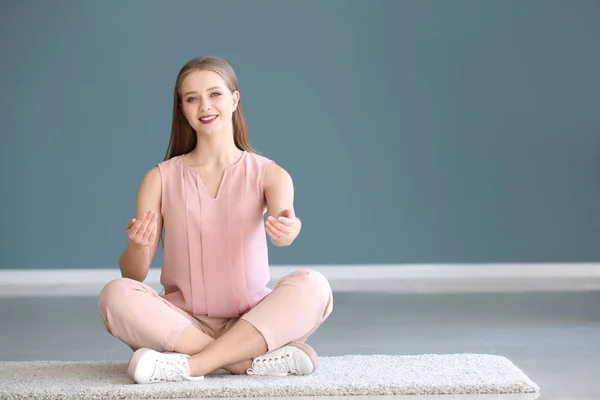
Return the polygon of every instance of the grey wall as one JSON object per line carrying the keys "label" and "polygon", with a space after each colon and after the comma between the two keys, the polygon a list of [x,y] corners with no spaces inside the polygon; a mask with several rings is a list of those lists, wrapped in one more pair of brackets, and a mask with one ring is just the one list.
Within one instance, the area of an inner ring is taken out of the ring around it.
{"label": "grey wall", "polygon": [[[164,156],[169,138],[172,86],[180,66],[197,55],[217,55],[228,59],[239,75],[252,146],[288,169],[296,182],[297,212],[304,222],[304,231],[291,248],[271,248],[272,264],[327,264],[600,261],[600,2],[579,0],[415,1],[306,1],[49,1],[3,1],[1,5],[0,150],[2,195],[0,269],[114,267],[126,241],[125,222],[133,216],[136,190],[143,174]],[[160,265],[160,252],[153,265]]]}

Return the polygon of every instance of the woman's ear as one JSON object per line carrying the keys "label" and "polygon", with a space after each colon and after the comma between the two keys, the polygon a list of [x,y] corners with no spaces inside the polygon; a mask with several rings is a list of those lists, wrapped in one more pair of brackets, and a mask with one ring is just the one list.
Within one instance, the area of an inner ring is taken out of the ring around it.
{"label": "woman's ear", "polygon": [[240,96],[239,91],[235,91],[232,93],[233,103],[233,110],[234,112],[237,108],[238,104],[240,100]]}

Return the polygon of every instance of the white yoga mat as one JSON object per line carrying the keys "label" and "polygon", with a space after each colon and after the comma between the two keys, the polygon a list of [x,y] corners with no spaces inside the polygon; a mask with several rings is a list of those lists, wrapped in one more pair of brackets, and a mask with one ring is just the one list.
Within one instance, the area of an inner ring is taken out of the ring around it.
{"label": "white yoga mat", "polygon": [[528,399],[537,399],[540,389],[518,367],[502,356],[481,354],[425,354],[404,356],[380,355],[352,355],[337,357],[320,357],[320,367],[310,376],[265,377],[226,374],[208,375],[202,381],[139,385],[132,382],[126,375],[127,362],[62,362],[58,361],[0,362],[0,399],[35,399],[46,400],[60,398],[64,400],[106,399],[148,399],[238,397],[392,395],[526,394]]}

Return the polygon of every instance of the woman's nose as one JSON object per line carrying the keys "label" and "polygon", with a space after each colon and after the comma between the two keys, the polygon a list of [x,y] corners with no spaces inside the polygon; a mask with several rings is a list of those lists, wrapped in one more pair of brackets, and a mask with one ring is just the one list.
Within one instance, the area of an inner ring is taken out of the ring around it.
{"label": "woman's nose", "polygon": [[207,100],[203,100],[205,101],[201,101],[199,105],[200,111],[206,111],[211,109],[211,105],[209,101]]}

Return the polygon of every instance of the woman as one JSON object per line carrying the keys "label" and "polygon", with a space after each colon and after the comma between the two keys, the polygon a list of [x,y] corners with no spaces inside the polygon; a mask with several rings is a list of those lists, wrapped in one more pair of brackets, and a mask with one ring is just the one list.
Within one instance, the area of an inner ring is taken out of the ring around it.
{"label": "woman", "polygon": [[[175,85],[171,136],[165,160],[147,172],[141,181],[136,200],[136,217],[127,223],[128,243],[118,262],[122,277],[107,284],[101,292],[99,302],[101,318],[107,331],[134,350],[127,373],[137,383],[145,383],[203,379],[205,375],[224,369],[235,374],[266,375],[311,374],[318,366],[317,354],[304,342],[332,312],[332,293],[329,284],[322,274],[312,270],[300,270],[283,277],[272,291],[266,286],[269,281],[267,235],[275,246],[289,246],[300,233],[301,223],[294,211],[294,189],[291,177],[282,167],[253,151],[249,145],[236,74],[227,62],[214,56],[192,59],[179,72]],[[143,283],[162,236],[163,243],[161,282],[166,294],[160,295]]]}

